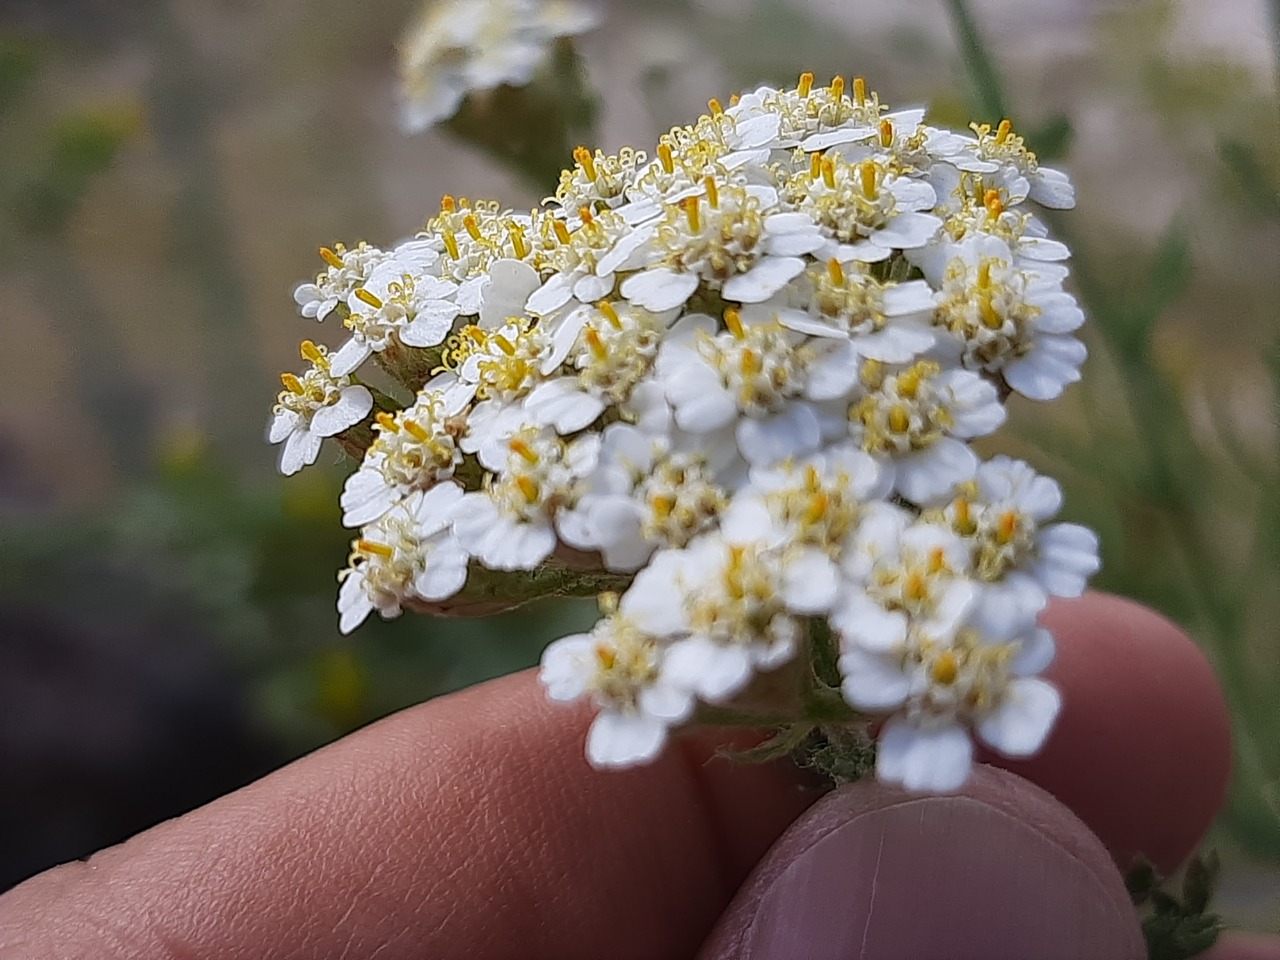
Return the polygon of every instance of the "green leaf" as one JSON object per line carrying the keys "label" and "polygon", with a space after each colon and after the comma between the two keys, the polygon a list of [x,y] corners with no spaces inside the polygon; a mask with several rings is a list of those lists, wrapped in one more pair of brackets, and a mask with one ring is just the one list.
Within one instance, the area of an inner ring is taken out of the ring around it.
{"label": "green leaf", "polygon": [[824,725],[813,730],[809,737],[795,749],[793,756],[798,765],[822,774],[837,784],[857,781],[875,769],[876,746],[863,725]]}
{"label": "green leaf", "polygon": [[1183,882],[1183,894],[1184,908],[1191,913],[1203,914],[1210,903],[1220,872],[1220,862],[1215,850],[1206,855],[1193,857],[1186,867]]}
{"label": "green leaf", "polygon": [[1154,867],[1150,862],[1141,858],[1130,870],[1125,877],[1125,885],[1135,905],[1143,903],[1149,899],[1158,882],[1158,877]]}

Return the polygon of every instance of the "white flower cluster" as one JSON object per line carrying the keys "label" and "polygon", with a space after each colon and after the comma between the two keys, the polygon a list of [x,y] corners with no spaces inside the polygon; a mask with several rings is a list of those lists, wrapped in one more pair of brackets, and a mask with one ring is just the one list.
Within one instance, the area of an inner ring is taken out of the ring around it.
{"label": "white flower cluster", "polygon": [[590,8],[573,0],[428,0],[417,20],[407,29],[399,45],[399,71],[401,87],[401,120],[406,132],[419,132],[454,115],[467,94],[494,89],[503,85],[526,86],[548,54],[548,47],[555,39],[580,34],[597,25],[598,17]]}
{"label": "white flower cluster", "polygon": [[[1073,191],[1063,174],[1041,166],[1006,122],[960,135],[923,124],[923,110],[888,111],[860,80],[817,87],[807,73],[794,89],[759,88],[662,137],[654,155],[577,151],[553,198],[527,215],[448,198],[419,236],[393,250],[325,248],[326,272],[296,294],[304,317],[340,315],[351,336],[325,363],[325,385],[289,428],[319,437],[368,407],[346,399],[356,368],[371,357],[415,393],[403,410],[376,413],[363,462],[341,495],[346,525],[360,528],[338,597],[342,631],[351,631],[374,609],[385,617],[449,600],[482,571],[596,570],[628,585],[590,633],[561,638],[545,650],[541,676],[553,700],[592,699],[599,709],[586,746],[592,764],[618,767],[650,760],[700,703],[723,705],[745,694],[758,673],[787,670],[812,683],[823,643],[851,715],[877,724],[879,777],[914,789],[955,790],[968,776],[975,737],[1009,757],[1037,751],[1060,709],[1057,691],[1039,676],[1053,657],[1053,639],[1035,620],[1051,596],[1078,596],[1099,563],[1094,533],[1053,519],[1062,501],[1058,483],[1005,456],[982,461],[969,442],[1001,427],[1009,394],[1050,401],[1080,376],[1082,312],[1063,287],[1068,250],[1049,236],[1031,206],[1071,207]],[[288,380],[278,419],[294,414]]]}

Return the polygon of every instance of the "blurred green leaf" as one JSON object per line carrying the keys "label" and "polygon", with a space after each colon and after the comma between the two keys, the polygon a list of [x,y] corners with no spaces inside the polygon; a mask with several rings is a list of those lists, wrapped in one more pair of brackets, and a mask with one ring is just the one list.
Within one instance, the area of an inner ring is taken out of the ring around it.
{"label": "blurred green leaf", "polygon": [[1198,855],[1192,858],[1185,870],[1183,882],[1183,908],[1194,914],[1201,914],[1206,911],[1218,882],[1220,871],[1220,862],[1216,852],[1211,851],[1208,855]]}
{"label": "blurred green leaf", "polygon": [[8,109],[23,95],[39,67],[39,59],[34,41],[19,36],[0,34],[0,114]]}
{"label": "blurred green leaf", "polygon": [[1271,181],[1254,151],[1240,139],[1228,137],[1219,142],[1219,156],[1230,172],[1235,187],[1246,209],[1255,215],[1273,218],[1280,217],[1280,186]]}
{"label": "blurred green leaf", "polygon": [[1154,866],[1143,858],[1125,875],[1125,885],[1135,905],[1139,905],[1149,900],[1158,883],[1158,878]]}
{"label": "blurred green leaf", "polygon": [[947,0],[947,6],[963,60],[973,83],[978,111],[993,123],[1010,115],[998,69],[981,35],[977,24],[965,0]]}
{"label": "blurred green leaf", "polygon": [[19,225],[32,234],[56,234],[63,230],[97,177],[109,169],[122,145],[142,129],[141,114],[135,104],[120,104],[71,114],[59,120],[54,127],[45,166],[15,197],[13,205]]}

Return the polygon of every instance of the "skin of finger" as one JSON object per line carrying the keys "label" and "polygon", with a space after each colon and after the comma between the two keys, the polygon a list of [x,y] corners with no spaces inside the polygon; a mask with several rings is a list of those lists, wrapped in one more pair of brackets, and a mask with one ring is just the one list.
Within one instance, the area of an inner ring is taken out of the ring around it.
{"label": "skin of finger", "polygon": [[1232,931],[1223,934],[1213,948],[1202,955],[1198,960],[1280,960],[1280,936]]}
{"label": "skin of finger", "polygon": [[[0,898],[0,957],[221,956],[304,957],[357,956],[380,948],[382,959],[466,952],[467,957],[690,956],[748,869],[813,798],[779,768],[739,767],[707,760],[709,749],[697,742],[649,767],[625,773],[593,773],[581,758],[586,712],[549,705],[527,673],[411,709],[345,739],[246,789],[89,860],[48,872]],[[1060,644],[1076,643],[1087,630],[1108,637],[1160,628],[1164,622],[1134,605],[1117,607],[1095,596],[1061,605]],[[1095,675],[1083,670],[1067,678],[1087,694]],[[1090,613],[1099,603],[1124,623]],[[1087,756],[1073,774],[1090,776]],[[1069,703],[1081,690],[1064,688]],[[1095,672],[1110,669],[1104,656]]]}
{"label": "skin of finger", "polygon": [[1044,791],[1004,770],[982,766],[956,795],[921,795],[864,781],[848,785],[821,799],[782,836],[749,877],[704,947],[700,960],[776,960],[801,956],[814,960],[888,960],[899,957],[988,958],[994,956],[1105,960],[1141,960],[1146,954],[1139,923],[1123,881],[1104,846],[1078,818]]}
{"label": "skin of finger", "polygon": [[784,768],[731,766],[698,740],[635,772],[595,773],[583,759],[584,712],[548,704],[533,676],[527,672],[412,709],[345,739],[235,794],[91,858],[46,873],[0,898],[0,958],[121,957],[281,958],[466,956],[475,958],[690,957],[750,866],[817,795]]}
{"label": "skin of finger", "polygon": [[1167,874],[1195,850],[1225,800],[1231,769],[1230,717],[1220,685],[1203,652],[1175,625],[1130,600],[1095,594],[1088,604],[1053,604],[1042,619],[1058,638],[1056,658],[1046,675],[1063,690],[1063,710],[1042,752],[1027,760],[1010,760],[989,752],[983,758],[1039,784],[1068,806],[1103,840],[1123,869],[1140,853]]}

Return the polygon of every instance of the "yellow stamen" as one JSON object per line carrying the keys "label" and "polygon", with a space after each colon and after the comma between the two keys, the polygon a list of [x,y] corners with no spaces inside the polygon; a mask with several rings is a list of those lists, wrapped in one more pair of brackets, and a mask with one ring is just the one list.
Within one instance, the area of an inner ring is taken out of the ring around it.
{"label": "yellow stamen", "polygon": [[518,437],[513,437],[508,442],[508,446],[510,451],[516,454],[531,465],[536,465],[539,461],[539,457],[535,450],[525,441]]}
{"label": "yellow stamen", "polygon": [[522,260],[528,256],[530,249],[526,241],[523,226],[513,221],[509,221],[506,226],[517,258]]}
{"label": "yellow stamen", "polygon": [[673,173],[674,169],[674,165],[672,149],[670,145],[666,143],[661,143],[657,148],[657,152],[661,163],[665,173],[669,175]]}
{"label": "yellow stamen", "polygon": [[573,152],[573,156],[575,160],[583,169],[589,180],[596,180],[597,174],[592,153],[584,146],[578,146]]}
{"label": "yellow stamen", "polygon": [[570,243],[571,236],[567,227],[563,221],[557,219],[553,221],[553,228],[557,237],[561,244],[566,244]]}
{"label": "yellow stamen", "polygon": [[723,108],[719,100],[715,98],[711,98],[708,102],[708,106],[713,116],[717,116],[723,113]]}
{"label": "yellow stamen", "polygon": [[730,102],[731,106],[736,106],[740,101],[740,94],[735,93],[730,96]]}
{"label": "yellow stamen", "polygon": [[700,198],[696,196],[692,196],[686,198],[682,203],[690,229],[695,234],[701,232],[700,213]]}
{"label": "yellow stamen", "polygon": [[818,491],[811,499],[803,518],[805,523],[814,524],[821,520],[825,515],[829,507],[830,501],[829,495],[823,491]]}
{"label": "yellow stamen", "polygon": [[450,230],[444,230],[442,236],[447,251],[451,259],[456,260],[460,259],[460,255],[456,237],[454,233]]}
{"label": "yellow stamen", "polygon": [[498,334],[491,337],[491,341],[495,343],[503,353],[509,356],[513,356],[516,351],[515,345],[504,335]]}
{"label": "yellow stamen", "polygon": [[800,75],[797,87],[797,93],[802,97],[808,97],[811,91],[815,78],[813,72],[805,72]]}
{"label": "yellow stamen", "polygon": [[856,102],[859,107],[865,106],[867,100],[865,79],[859,76],[854,78],[853,85],[854,97]]}
{"label": "yellow stamen", "polygon": [[419,424],[411,419],[405,419],[403,422],[405,430],[420,442],[427,442],[430,438],[430,433]]}
{"label": "yellow stamen", "polygon": [[529,503],[533,503],[537,501],[539,497],[539,490],[537,482],[527,475],[521,475],[515,476],[515,483],[521,493]]}
{"label": "yellow stamen", "polygon": [[587,327],[584,334],[587,343],[592,354],[597,360],[601,361],[605,360],[608,354],[608,350],[606,345],[597,330],[591,327]]}
{"label": "yellow stamen", "polygon": [[394,555],[394,549],[389,545],[365,539],[360,539],[355,542],[355,548],[356,552],[367,555],[374,555],[379,556],[385,559],[391,559]]}
{"label": "yellow stamen", "polygon": [[823,157],[821,163],[821,170],[824,182],[828,188],[834,189],[836,185],[835,178],[835,159],[829,155]]}
{"label": "yellow stamen", "polygon": [[330,248],[323,246],[319,248],[319,255],[327,264],[336,269],[343,269],[345,265],[342,259]]}
{"label": "yellow stamen", "polygon": [[383,301],[374,294],[365,288],[360,288],[354,291],[354,295],[363,302],[375,309],[381,309],[384,305]]}
{"label": "yellow stamen", "polygon": [[1003,119],[998,126],[995,139],[996,143],[1002,145],[1006,142],[1012,130],[1012,126],[1011,121],[1007,119]]}
{"label": "yellow stamen", "polygon": [[616,329],[621,329],[622,325],[621,321],[615,308],[610,301],[600,300],[595,306],[612,326]]}
{"label": "yellow stamen", "polygon": [[983,196],[983,204],[991,217],[999,217],[1005,210],[1005,206],[1001,198],[999,191],[995,189],[988,189]]}
{"label": "yellow stamen", "polygon": [[385,431],[392,433],[399,433],[399,428],[393,415],[386,411],[380,411],[375,417],[377,424]]}
{"label": "yellow stamen", "polygon": [[996,536],[997,542],[1002,545],[1007,545],[1013,540],[1017,533],[1020,525],[1020,518],[1016,511],[1006,511],[999,518]]}
{"label": "yellow stamen", "polygon": [[745,376],[749,377],[758,374],[763,368],[762,358],[755,350],[749,349],[744,349],[741,354],[740,363],[741,373]]}
{"label": "yellow stamen", "polygon": [[828,262],[828,272],[831,282],[836,285],[843,287],[847,281],[841,264],[837,259],[831,258]]}
{"label": "yellow stamen", "polygon": [[741,320],[740,310],[730,307],[725,309],[723,316],[726,327],[733,335],[737,339],[744,339],[745,333]]}
{"label": "yellow stamen", "polygon": [[456,212],[457,208],[457,204],[455,199],[452,195],[446,194],[442,196],[441,205],[441,209],[442,213],[451,214]]}
{"label": "yellow stamen", "polygon": [[903,588],[903,594],[908,600],[917,602],[925,600],[928,595],[926,576],[920,570],[912,570],[907,574]]}
{"label": "yellow stamen", "polygon": [[894,404],[890,409],[888,419],[889,426],[892,431],[899,434],[908,432],[910,425],[910,414],[908,408],[903,404]]}
{"label": "yellow stamen", "polygon": [[923,372],[917,364],[900,375],[897,380],[898,392],[900,396],[908,398],[916,398],[923,376]]}
{"label": "yellow stamen", "polygon": [[594,223],[594,217],[589,207],[585,206],[580,206],[578,210],[579,216],[583,223],[588,226]]}
{"label": "yellow stamen", "polygon": [[595,648],[596,659],[600,669],[604,671],[608,671],[612,670],[617,661],[616,651],[603,643],[598,643]]}
{"label": "yellow stamen", "polygon": [[928,569],[931,574],[941,573],[947,569],[945,552],[942,547],[938,546],[931,549],[929,553],[928,565]]}
{"label": "yellow stamen", "polygon": [[841,76],[835,76],[830,85],[830,91],[833,98],[838,100],[843,97],[845,88],[845,79]]}
{"label": "yellow stamen", "polygon": [[285,388],[292,393],[300,396],[305,394],[305,390],[297,376],[288,372],[280,373],[280,379]]}
{"label": "yellow stamen", "polygon": [[614,591],[604,591],[598,595],[597,602],[598,608],[603,616],[610,616],[616,612],[618,608],[620,600],[619,594]]}
{"label": "yellow stamen", "polygon": [[719,203],[718,187],[713,176],[709,175],[704,178],[704,183],[707,195],[708,202],[712,209],[718,209]]}
{"label": "yellow stamen", "polygon": [[886,149],[892,147],[894,136],[894,128],[892,122],[887,118],[881,120],[879,127],[879,138],[881,146]]}
{"label": "yellow stamen", "polygon": [[858,169],[863,195],[867,200],[875,200],[878,196],[878,188],[877,181],[878,171],[876,163],[867,159],[858,165]]}
{"label": "yellow stamen", "polygon": [[930,677],[933,682],[942,685],[949,685],[955,682],[958,676],[958,663],[954,651],[946,650],[932,664],[930,670]]}
{"label": "yellow stamen", "polygon": [[964,536],[972,535],[976,530],[976,524],[972,517],[970,502],[964,498],[958,498],[953,505],[955,515],[954,526],[957,532]]}
{"label": "yellow stamen", "polygon": [[993,305],[991,291],[981,291],[979,297],[979,311],[983,325],[992,330],[998,329],[1004,325],[1004,318]]}
{"label": "yellow stamen", "polygon": [[476,217],[472,214],[467,214],[463,219],[463,225],[473,240],[480,240],[482,236]]}
{"label": "yellow stamen", "polygon": [[657,519],[664,521],[669,517],[676,505],[676,496],[667,494],[651,496],[650,502],[650,506]]}
{"label": "yellow stamen", "polygon": [[309,340],[303,340],[300,345],[300,353],[303,359],[308,360],[316,366],[322,369],[327,369],[329,365],[328,360],[323,351],[313,342]]}

